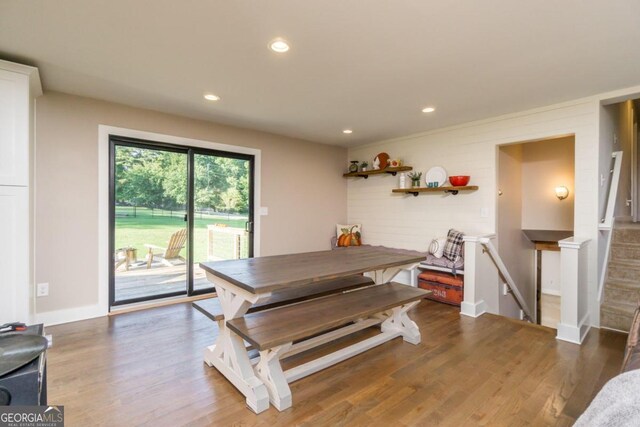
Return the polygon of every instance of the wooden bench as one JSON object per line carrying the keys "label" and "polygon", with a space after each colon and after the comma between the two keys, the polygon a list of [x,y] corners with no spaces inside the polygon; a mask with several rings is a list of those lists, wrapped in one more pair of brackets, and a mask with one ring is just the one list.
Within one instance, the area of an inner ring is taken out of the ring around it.
{"label": "wooden bench", "polygon": [[[227,320],[226,326],[260,351],[260,358],[255,368],[257,375],[266,385],[271,403],[281,411],[291,406],[291,393],[288,384],[399,336],[409,343],[418,344],[421,338],[418,327],[407,315],[407,311],[431,292],[395,283],[391,283],[358,289],[350,292],[331,295],[269,310],[249,313],[243,317]],[[281,359],[381,322],[380,334],[283,372],[280,363]],[[309,337],[313,338],[293,344],[294,342]]]}
{"label": "wooden bench", "polygon": [[[275,293],[268,299],[251,307],[247,313],[265,310],[325,296],[370,286],[375,284],[372,279],[361,275],[320,282],[317,285]],[[207,299],[201,300],[191,303],[193,307],[215,322],[224,320],[224,314],[218,298],[215,297]]]}

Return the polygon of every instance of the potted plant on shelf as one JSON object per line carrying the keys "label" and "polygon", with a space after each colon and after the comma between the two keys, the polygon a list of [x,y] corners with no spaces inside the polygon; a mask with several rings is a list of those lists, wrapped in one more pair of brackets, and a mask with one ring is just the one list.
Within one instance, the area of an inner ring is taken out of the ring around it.
{"label": "potted plant on shelf", "polygon": [[422,174],[422,172],[412,172],[408,174],[408,175],[412,182],[412,187],[420,187],[420,182]]}
{"label": "potted plant on shelf", "polygon": [[363,161],[361,164],[361,170],[362,172],[366,172],[368,167],[368,163],[367,161]]}

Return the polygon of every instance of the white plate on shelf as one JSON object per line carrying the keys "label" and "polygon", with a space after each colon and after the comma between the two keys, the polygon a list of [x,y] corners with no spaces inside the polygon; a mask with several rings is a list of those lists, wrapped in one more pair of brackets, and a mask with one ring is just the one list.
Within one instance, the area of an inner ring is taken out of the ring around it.
{"label": "white plate on shelf", "polygon": [[443,186],[447,179],[447,174],[444,168],[440,167],[439,165],[428,170],[425,175],[425,182],[427,186],[431,182],[437,182],[439,187]]}

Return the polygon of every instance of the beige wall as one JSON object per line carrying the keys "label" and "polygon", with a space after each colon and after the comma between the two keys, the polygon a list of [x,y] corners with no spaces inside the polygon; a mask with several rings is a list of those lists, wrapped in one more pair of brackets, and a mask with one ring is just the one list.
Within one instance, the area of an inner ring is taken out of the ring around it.
{"label": "beige wall", "polygon": [[[574,136],[569,137],[522,144],[522,229],[573,230],[574,216],[574,197],[575,193],[574,182]],[[569,197],[561,201],[555,196],[555,186],[565,185],[569,190]]]}
{"label": "beige wall", "polygon": [[[523,143],[498,147],[498,189],[503,193],[498,196],[497,217],[497,229],[498,251],[515,283],[528,306],[533,312],[535,305],[535,287],[533,271],[534,261],[533,244],[523,235],[521,221],[524,208],[524,200],[523,183],[524,179],[523,166],[523,158],[524,154]],[[512,296],[499,292],[499,314],[515,318],[519,318],[519,308]]]}
{"label": "beige wall", "polygon": [[346,221],[347,182],[341,176],[347,164],[346,149],[303,141],[261,132],[232,127],[58,93],[47,93],[37,100],[36,196],[36,282],[50,282],[50,296],[37,299],[37,313],[69,309],[98,304],[98,129],[100,124],[258,149],[262,150],[261,205],[269,208],[269,215],[262,217],[260,255],[267,255],[328,249],[330,236],[335,232],[335,224]]}

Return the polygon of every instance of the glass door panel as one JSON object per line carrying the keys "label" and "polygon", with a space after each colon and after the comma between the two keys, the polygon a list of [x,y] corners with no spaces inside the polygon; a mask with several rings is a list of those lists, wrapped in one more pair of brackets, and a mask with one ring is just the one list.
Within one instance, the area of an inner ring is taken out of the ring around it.
{"label": "glass door panel", "polygon": [[207,280],[204,272],[199,266],[199,262],[245,258],[252,256],[252,211],[251,207],[252,193],[251,183],[252,163],[251,158],[235,158],[194,152],[193,163],[193,262],[193,292],[197,293],[212,290],[212,284]]}
{"label": "glass door panel", "polygon": [[112,237],[113,259],[111,305],[135,302],[186,293],[188,282],[188,243],[189,235],[187,226],[188,184],[188,153],[168,150],[130,143],[112,142]]}

